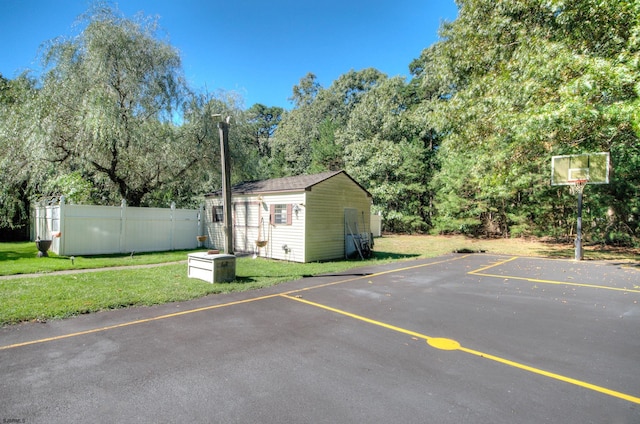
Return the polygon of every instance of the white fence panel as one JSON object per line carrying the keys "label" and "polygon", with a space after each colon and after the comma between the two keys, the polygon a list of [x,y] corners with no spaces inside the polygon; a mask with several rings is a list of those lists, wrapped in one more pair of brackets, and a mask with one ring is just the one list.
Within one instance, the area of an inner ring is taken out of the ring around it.
{"label": "white fence panel", "polygon": [[174,209],[173,249],[188,249],[195,248],[197,244],[196,236],[203,234],[200,220],[199,219],[200,215],[198,211],[182,209]]}
{"label": "white fence panel", "polygon": [[127,207],[125,214],[125,224],[123,250],[127,252],[153,251],[170,250],[171,234],[171,209],[147,208]]}
{"label": "white fence panel", "polygon": [[120,207],[79,205],[67,205],[62,198],[60,204],[53,206],[34,206],[34,235],[44,239],[53,239],[51,250],[60,255],[93,255],[102,254],[192,249],[197,247],[197,237],[201,232],[200,211],[170,208],[150,208],[128,207],[124,204]]}
{"label": "white fence panel", "polygon": [[372,213],[370,220],[370,227],[371,225],[370,231],[373,235],[373,237],[381,237],[382,235],[382,216],[380,215],[373,215]]}
{"label": "white fence panel", "polygon": [[63,227],[58,249],[56,250],[55,242],[53,247],[55,252],[62,255],[91,255],[117,253],[121,252],[120,245],[120,239],[122,220],[122,212],[121,207],[79,205],[62,205]]}
{"label": "white fence panel", "polygon": [[34,221],[36,228],[34,238],[47,239],[51,239],[53,233],[57,232],[59,229],[59,212],[57,206],[42,206],[35,209],[34,217]]}

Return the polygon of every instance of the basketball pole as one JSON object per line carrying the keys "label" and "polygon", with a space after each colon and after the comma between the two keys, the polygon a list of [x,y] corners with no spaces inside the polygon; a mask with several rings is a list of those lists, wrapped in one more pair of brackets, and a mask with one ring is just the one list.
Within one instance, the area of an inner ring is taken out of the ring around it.
{"label": "basketball pole", "polygon": [[551,185],[568,185],[572,194],[578,194],[578,204],[576,228],[575,251],[575,261],[583,260],[584,256],[583,248],[582,233],[583,190],[587,184],[609,184],[611,165],[609,152],[600,152],[596,153],[585,153],[566,155],[552,156],[551,165]]}
{"label": "basketball pole", "polygon": [[582,212],[583,194],[583,190],[578,190],[578,197],[577,220],[577,231],[575,243],[575,260],[579,261],[583,260],[582,237]]}

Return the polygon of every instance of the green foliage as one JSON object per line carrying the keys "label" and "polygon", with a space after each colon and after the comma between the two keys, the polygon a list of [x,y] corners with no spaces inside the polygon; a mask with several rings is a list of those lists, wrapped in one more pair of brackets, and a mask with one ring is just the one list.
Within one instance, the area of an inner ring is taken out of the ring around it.
{"label": "green foliage", "polygon": [[409,232],[420,232],[426,229],[425,209],[424,209],[426,190],[425,177],[428,177],[426,157],[427,153],[426,146],[420,138],[420,128],[416,127],[406,112],[408,106],[402,94],[405,84],[402,78],[392,78],[384,81],[370,90],[353,109],[345,129],[338,132],[338,143],[344,146],[346,171],[372,193],[375,205],[382,213],[386,227],[390,230]]}
{"label": "green foliage", "polygon": [[339,170],[344,168],[344,153],[343,146],[336,143],[336,132],[340,127],[333,121],[329,119],[325,119],[320,125],[319,132],[319,139],[311,141],[311,162],[308,171],[311,173],[319,173],[328,170]]}
{"label": "green foliage", "polygon": [[[436,230],[482,234],[523,235],[540,232],[562,236],[571,236],[575,218],[575,198],[564,191],[547,187],[551,155],[585,152],[611,151],[615,171],[611,186],[596,189],[603,192],[594,197],[592,206],[585,216],[590,236],[607,233],[607,226],[619,227],[624,221],[628,232],[637,236],[637,216],[616,213],[612,205],[625,203],[638,187],[634,176],[617,173],[626,168],[638,144],[638,134],[631,129],[638,99],[636,88],[639,83],[637,40],[633,39],[638,30],[638,5],[620,1],[607,2],[593,1],[566,2],[508,1],[498,3],[480,0],[460,2],[460,18],[442,28],[443,40],[423,54],[424,64],[414,63],[425,91],[433,90],[437,93],[428,99],[438,131],[444,135],[439,153],[440,171],[430,183],[436,194]],[[435,85],[425,72],[441,70]],[[620,184],[628,187],[622,198],[604,193],[621,194]]]}
{"label": "green foliage", "polygon": [[[12,81],[0,78],[0,159],[3,165],[0,171],[1,227],[27,226],[30,203],[42,196],[63,194],[72,202],[95,204],[119,204],[123,198],[132,206],[169,206],[173,201],[180,207],[193,207],[202,203],[202,194],[220,186],[220,162],[218,132],[211,114],[217,113],[232,117],[231,134],[235,181],[254,178],[259,169],[257,152],[253,150],[250,121],[241,109],[242,99],[232,93],[220,91],[214,95],[197,93],[188,88],[183,77],[178,52],[156,36],[157,22],[141,16],[129,20],[110,7],[97,2],[86,15],[80,33],[71,38],[57,38],[47,44],[43,57],[45,71],[39,83],[24,76]],[[281,113],[275,108],[270,113]]]}
{"label": "green foliage", "polygon": [[115,192],[133,206],[141,205],[145,195],[184,174],[198,159],[194,157],[193,147],[180,138],[173,123],[174,115],[185,93],[180,67],[180,59],[175,49],[155,39],[156,24],[152,21],[133,21],[122,17],[108,8],[98,6],[87,18],[87,25],[78,37],[69,40],[61,39],[54,40],[47,49],[44,60],[49,69],[44,77],[42,90],[39,95],[42,138],[41,143],[51,161],[70,170],[79,168],[91,179],[103,183],[108,181]]}
{"label": "green foliage", "polygon": [[342,160],[335,156],[340,153],[340,147],[333,144],[335,130],[346,125],[352,111],[371,89],[387,77],[375,69],[366,69],[361,71],[351,71],[341,76],[327,89],[321,87],[314,74],[307,74],[293,90],[293,99],[296,108],[284,115],[274,137],[272,145],[273,154],[280,159],[281,168],[273,171],[277,176],[303,174],[315,170],[326,170],[341,164]]}
{"label": "green foliage", "polygon": [[39,155],[33,154],[35,148],[32,136],[27,135],[34,131],[37,122],[32,119],[24,119],[24,116],[33,113],[33,105],[36,94],[35,81],[24,74],[13,80],[8,80],[0,75],[0,228],[20,229],[27,227],[29,220],[30,202],[36,196],[38,189],[38,184],[51,173],[51,169],[44,165]]}
{"label": "green foliage", "polygon": [[252,129],[254,137],[254,145],[261,157],[270,157],[270,140],[279,124],[284,113],[284,109],[279,107],[270,107],[260,104],[255,104],[247,110],[247,120]]}
{"label": "green foliage", "polygon": [[313,73],[306,74],[292,89],[293,110],[256,104],[245,111],[240,97],[230,92],[200,93],[186,86],[177,51],[156,37],[157,22],[140,17],[132,21],[99,4],[87,14],[86,25],[76,38],[53,40],[45,54],[48,71],[39,84],[25,75],[11,81],[0,76],[0,227],[26,225],[30,201],[42,194],[63,194],[77,202],[118,203],[123,196],[130,204],[196,206],[202,202],[202,194],[220,188],[218,131],[211,115],[231,116],[232,182],[344,169],[374,195],[373,210],[383,213],[385,230],[511,236],[541,235],[569,239],[575,236],[576,199],[567,188],[549,185],[550,161],[553,155],[610,151],[613,171],[610,184],[586,187],[583,231],[590,242],[635,244],[640,237],[640,46],[640,2],[624,0],[504,0],[459,0],[459,18],[442,24],[439,41],[421,52],[408,66],[413,79],[391,78],[374,69],[352,70],[337,78],[329,87],[322,87]]}
{"label": "green foliage", "polygon": [[83,204],[90,203],[93,196],[93,185],[83,177],[78,171],[65,174],[63,174],[47,181],[46,182],[43,189],[45,195],[54,196],[59,196],[64,195],[66,198],[68,203]]}
{"label": "green foliage", "polygon": [[383,212],[386,229],[394,231],[421,232],[428,228],[431,214],[429,192],[426,184],[434,171],[435,136],[425,125],[425,118],[408,113],[419,102],[415,86],[406,84],[402,78],[388,78],[372,68],[360,71],[351,71],[341,76],[327,89],[318,85],[313,74],[306,75],[294,89],[295,109],[284,115],[273,139],[273,152],[282,167],[278,173],[284,175],[318,172],[343,168],[374,195],[374,209]]}

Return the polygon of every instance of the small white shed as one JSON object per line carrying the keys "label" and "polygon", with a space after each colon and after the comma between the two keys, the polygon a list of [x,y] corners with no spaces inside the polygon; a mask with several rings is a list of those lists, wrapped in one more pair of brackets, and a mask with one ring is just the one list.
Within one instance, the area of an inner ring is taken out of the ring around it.
{"label": "small white shed", "polygon": [[[301,262],[311,262],[335,259],[357,254],[356,241],[370,242],[370,214],[372,195],[344,171],[330,171],[312,175],[305,175],[242,183],[232,187],[233,227],[235,253],[256,254],[263,257]],[[205,224],[207,239],[207,247],[219,249],[224,246],[223,200],[220,192],[205,195]]]}

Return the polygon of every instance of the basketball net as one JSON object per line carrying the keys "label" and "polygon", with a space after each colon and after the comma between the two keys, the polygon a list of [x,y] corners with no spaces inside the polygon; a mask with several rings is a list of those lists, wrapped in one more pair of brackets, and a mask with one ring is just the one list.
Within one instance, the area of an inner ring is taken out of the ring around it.
{"label": "basketball net", "polygon": [[588,181],[588,179],[577,179],[579,180],[574,180],[570,181],[570,193],[573,195],[582,194],[585,187]]}

